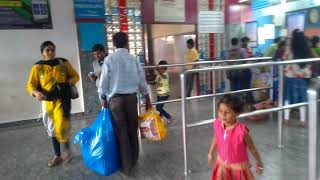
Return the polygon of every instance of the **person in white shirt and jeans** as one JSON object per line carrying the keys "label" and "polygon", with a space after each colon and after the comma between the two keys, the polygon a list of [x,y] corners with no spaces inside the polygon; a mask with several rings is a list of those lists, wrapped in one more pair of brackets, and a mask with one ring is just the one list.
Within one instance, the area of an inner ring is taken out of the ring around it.
{"label": "person in white shirt and jeans", "polygon": [[137,58],[130,54],[128,50],[128,37],[126,33],[120,32],[114,34],[113,39],[114,46],[117,48],[115,52],[105,58],[100,79],[100,84],[98,90],[98,92],[102,99],[101,103],[103,107],[109,107],[112,115],[112,121],[116,134],[120,150],[121,170],[125,175],[130,175],[134,166],[136,165],[138,158],[139,151],[138,136],[137,132],[138,128],[137,99],[137,93],[140,92],[146,98],[146,109],[150,109],[152,106],[150,100],[146,81],[143,69]]}

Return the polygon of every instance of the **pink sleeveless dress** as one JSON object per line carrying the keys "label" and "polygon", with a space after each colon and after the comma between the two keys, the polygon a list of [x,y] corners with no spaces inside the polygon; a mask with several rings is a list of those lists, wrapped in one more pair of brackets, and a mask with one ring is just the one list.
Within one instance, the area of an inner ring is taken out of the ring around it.
{"label": "pink sleeveless dress", "polygon": [[214,166],[213,171],[212,180],[255,180],[250,168],[249,160],[247,152],[247,147],[244,140],[245,134],[248,130],[246,126],[238,122],[232,127],[227,129],[224,128],[223,124],[218,117],[213,124],[214,131],[217,144],[218,156]]}

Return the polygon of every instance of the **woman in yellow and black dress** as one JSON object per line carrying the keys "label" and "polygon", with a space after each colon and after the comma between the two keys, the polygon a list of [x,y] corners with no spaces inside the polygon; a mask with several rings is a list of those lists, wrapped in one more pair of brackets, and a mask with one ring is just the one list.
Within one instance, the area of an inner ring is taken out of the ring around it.
{"label": "woman in yellow and black dress", "polygon": [[[27,89],[30,95],[34,96],[38,100],[42,102],[42,108],[43,120],[47,130],[48,134],[51,138],[55,153],[55,156],[48,162],[48,166],[51,167],[59,164],[63,162],[67,163],[71,161],[72,157],[69,145],[69,141],[68,138],[70,130],[70,121],[71,101],[70,86],[79,81],[79,76],[67,59],[59,58],[55,58],[55,45],[50,41],[44,41],[40,48],[43,58],[43,59],[33,65],[32,67],[27,85]],[[63,144],[66,152],[62,159],[61,155],[60,144]]]}

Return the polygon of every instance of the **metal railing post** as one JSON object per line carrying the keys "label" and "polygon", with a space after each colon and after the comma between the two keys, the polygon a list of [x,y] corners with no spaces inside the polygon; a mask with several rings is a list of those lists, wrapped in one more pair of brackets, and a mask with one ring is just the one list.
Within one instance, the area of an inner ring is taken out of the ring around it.
{"label": "metal railing post", "polygon": [[182,127],[183,141],[183,145],[184,163],[184,175],[187,175],[188,173],[187,155],[187,149],[186,132],[186,100],[185,83],[185,75],[188,75],[184,73],[183,72],[180,76],[181,92],[181,101],[182,119]]}
{"label": "metal railing post", "polygon": [[[270,83],[271,88],[269,92],[269,98],[270,96],[269,100],[270,98],[274,103],[275,99],[273,98],[274,96],[274,92],[275,94],[274,89],[274,73],[275,69],[273,64],[270,68],[271,78],[271,85]],[[271,112],[270,119],[274,119],[274,113],[272,113]]]}
{"label": "metal railing post", "polygon": [[[280,65],[279,68],[279,82],[278,99],[278,106],[280,109],[283,105],[284,97],[284,80],[283,65]],[[278,148],[280,148],[280,149],[284,147],[283,144],[283,110],[280,110],[278,113]]]}
{"label": "metal railing post", "polygon": [[[213,77],[211,78],[213,79],[212,84],[213,82],[212,89],[212,94],[216,94],[216,80],[215,71],[213,71],[212,74]],[[211,117],[215,118],[216,116],[216,96],[213,96],[213,116]]]}
{"label": "metal railing post", "polygon": [[271,100],[272,99],[274,101],[273,97],[275,92],[274,91],[274,73],[275,69],[273,64],[270,69],[271,77],[271,81],[269,82],[271,82],[270,86],[272,87],[269,92],[269,96]]}
{"label": "metal railing post", "polygon": [[318,104],[317,100],[318,96],[319,85],[318,83],[318,88],[315,79],[312,83],[311,87],[309,88],[307,92],[308,96],[308,102],[309,100],[308,107],[309,128],[308,135],[308,144],[309,142],[308,149],[308,180],[317,180],[318,160],[317,148],[318,140],[318,135],[317,131],[318,125],[317,119],[319,115],[318,108]]}

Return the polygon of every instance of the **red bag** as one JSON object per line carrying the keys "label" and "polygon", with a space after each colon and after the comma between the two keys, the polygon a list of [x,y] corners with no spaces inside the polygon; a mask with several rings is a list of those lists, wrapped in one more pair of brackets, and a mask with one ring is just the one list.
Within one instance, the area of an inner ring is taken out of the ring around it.
{"label": "red bag", "polygon": [[[258,103],[254,105],[253,104],[253,109],[256,110],[272,108],[273,103],[271,99],[269,99]],[[257,121],[268,120],[270,118],[270,114],[261,114],[259,115],[255,115],[246,117],[246,120],[253,121]]]}

